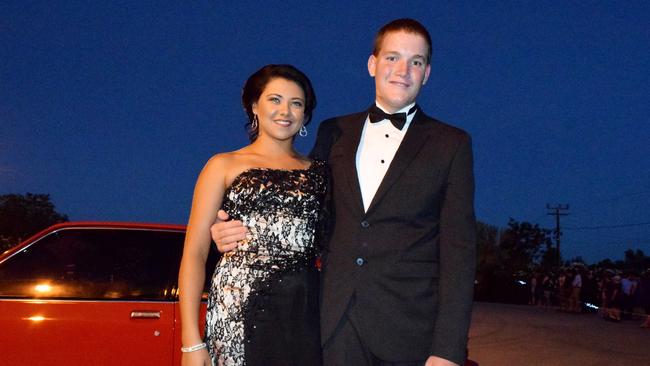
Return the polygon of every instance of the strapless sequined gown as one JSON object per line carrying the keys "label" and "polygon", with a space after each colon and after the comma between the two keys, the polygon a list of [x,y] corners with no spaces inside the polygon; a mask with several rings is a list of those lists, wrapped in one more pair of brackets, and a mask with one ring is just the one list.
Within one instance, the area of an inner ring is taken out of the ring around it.
{"label": "strapless sequined gown", "polygon": [[233,219],[241,220],[250,232],[248,240],[237,249],[222,256],[213,275],[206,317],[206,342],[214,365],[321,365],[319,327],[318,290],[318,272],[314,263],[318,253],[316,240],[327,183],[324,162],[314,161],[308,169],[284,170],[261,168],[249,169],[237,176],[224,195],[222,207]]}

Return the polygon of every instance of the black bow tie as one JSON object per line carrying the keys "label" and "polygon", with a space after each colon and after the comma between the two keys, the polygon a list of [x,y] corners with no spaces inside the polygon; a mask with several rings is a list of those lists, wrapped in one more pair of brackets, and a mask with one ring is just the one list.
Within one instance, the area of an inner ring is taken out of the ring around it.
{"label": "black bow tie", "polygon": [[403,112],[399,113],[390,114],[386,113],[379,108],[374,104],[370,108],[368,113],[370,122],[375,123],[386,119],[390,120],[395,127],[400,130],[402,129],[406,122],[407,116],[413,113],[417,110],[417,105],[415,105],[406,113]]}

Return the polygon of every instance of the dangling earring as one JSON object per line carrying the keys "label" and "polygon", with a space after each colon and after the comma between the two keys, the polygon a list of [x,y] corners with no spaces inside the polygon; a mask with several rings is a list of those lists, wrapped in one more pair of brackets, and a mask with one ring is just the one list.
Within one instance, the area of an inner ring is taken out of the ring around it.
{"label": "dangling earring", "polygon": [[253,121],[252,119],[251,126],[251,130],[257,130],[258,126],[258,119],[257,115],[254,114]]}
{"label": "dangling earring", "polygon": [[305,126],[303,125],[302,125],[299,131],[299,135],[302,137],[306,137],[308,134],[308,132]]}

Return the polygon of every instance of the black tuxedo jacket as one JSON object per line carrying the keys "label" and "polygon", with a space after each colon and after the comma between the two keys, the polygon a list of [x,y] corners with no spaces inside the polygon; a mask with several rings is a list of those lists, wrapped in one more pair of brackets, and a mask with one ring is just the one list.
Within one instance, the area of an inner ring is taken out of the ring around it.
{"label": "black tuxedo jacket", "polygon": [[467,336],[470,322],[476,259],[476,226],[473,206],[474,186],[471,141],[467,133],[429,117],[418,110],[368,210],[364,212],[355,161],[356,154],[367,112],[363,112],[327,120],[321,123],[312,156],[327,161],[331,169],[331,215],[324,241],[322,278],[321,331],[323,345],[333,335],[344,314],[353,322],[363,341],[378,358],[388,361],[422,360],[433,354],[463,365],[466,354]]}

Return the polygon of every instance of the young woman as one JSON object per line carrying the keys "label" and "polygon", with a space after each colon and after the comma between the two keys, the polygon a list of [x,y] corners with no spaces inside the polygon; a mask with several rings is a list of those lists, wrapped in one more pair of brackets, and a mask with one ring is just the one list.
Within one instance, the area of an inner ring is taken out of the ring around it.
{"label": "young woman", "polygon": [[[296,134],[303,134],[317,102],[310,81],[302,72],[289,65],[267,65],[251,75],[244,85],[242,102],[247,115],[251,144],[239,150],[215,155],[208,162],[197,180],[179,275],[181,315],[182,319],[183,365],[319,365],[321,361],[318,316],[318,275],[315,264],[318,251],[315,239],[327,186],[324,162],[310,160],[294,151],[293,141]],[[213,276],[207,307],[205,339],[201,339],[198,323],[200,302],[205,275],[205,264],[211,243],[210,230],[219,209],[225,210],[233,219],[241,220],[250,232],[246,240],[237,244],[237,249],[223,254]]]}

